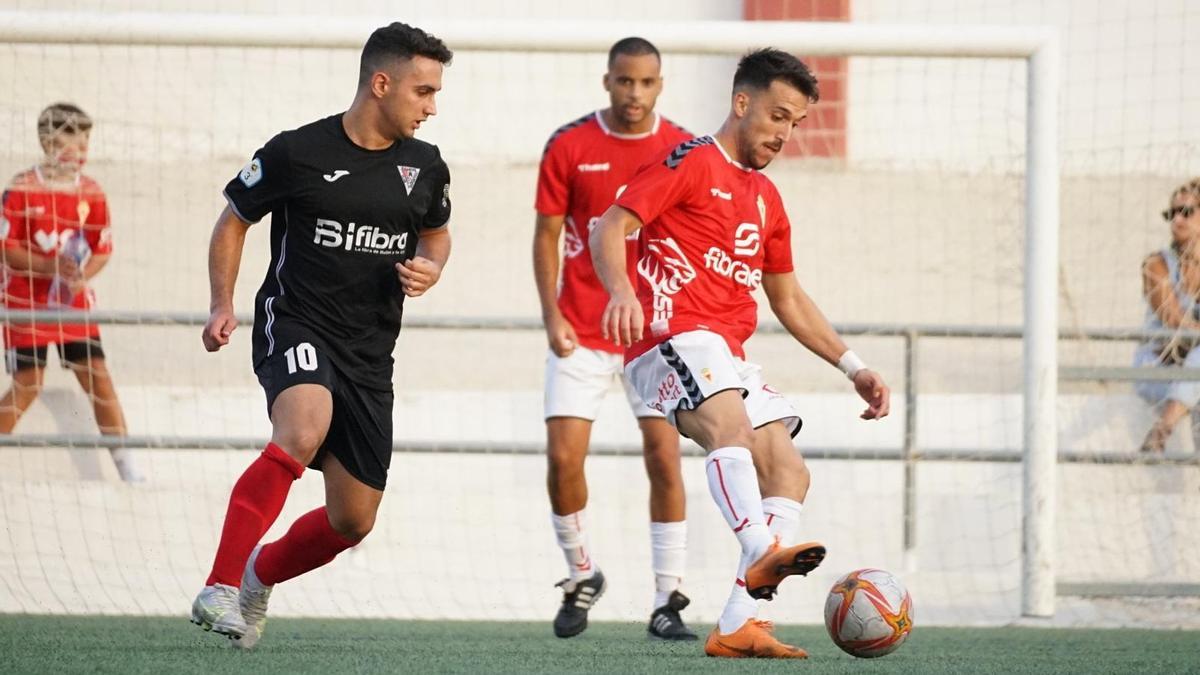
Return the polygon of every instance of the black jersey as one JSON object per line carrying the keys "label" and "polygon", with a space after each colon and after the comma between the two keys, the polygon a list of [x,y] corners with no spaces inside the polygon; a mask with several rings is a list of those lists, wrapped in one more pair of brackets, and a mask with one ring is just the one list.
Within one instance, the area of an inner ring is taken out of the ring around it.
{"label": "black jersey", "polygon": [[422,230],[443,227],[450,218],[449,171],[436,146],[412,138],[398,141],[387,149],[374,151],[359,147],[345,134],[340,114],[277,135],[267,143],[225,188],[226,199],[239,217],[252,224],[271,212],[271,262],[254,302],[253,356],[255,367],[275,351],[274,327],[293,322],[308,327],[324,343],[318,345],[353,382],[377,389],[392,389],[393,351],[401,323],[403,294],[394,265],[413,257]]}

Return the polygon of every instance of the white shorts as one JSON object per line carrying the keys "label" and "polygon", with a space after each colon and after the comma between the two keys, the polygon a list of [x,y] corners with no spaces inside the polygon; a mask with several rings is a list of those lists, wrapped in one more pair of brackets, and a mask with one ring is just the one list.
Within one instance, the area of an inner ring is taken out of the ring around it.
{"label": "white shorts", "polygon": [[635,418],[662,418],[664,414],[645,405],[630,384],[623,372],[621,355],[602,351],[578,347],[568,357],[559,357],[549,350],[546,363],[546,375],[544,391],[544,414],[546,419],[557,417],[573,417],[595,421],[604,398],[615,379],[620,379],[628,402]]}
{"label": "white shorts", "polygon": [[675,416],[676,410],[694,410],[706,399],[722,391],[733,389],[741,391],[752,426],[756,429],[776,421],[782,421],[791,436],[795,437],[803,423],[795,409],[786,398],[763,381],[760,366],[734,357],[722,337],[709,331],[697,330],[675,335],[627,364],[625,372],[635,389],[652,408],[662,411],[669,422],[677,427]]}

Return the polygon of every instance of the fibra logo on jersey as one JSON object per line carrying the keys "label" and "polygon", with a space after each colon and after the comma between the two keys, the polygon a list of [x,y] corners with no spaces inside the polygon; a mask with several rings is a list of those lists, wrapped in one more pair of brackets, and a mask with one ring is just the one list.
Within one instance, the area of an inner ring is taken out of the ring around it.
{"label": "fibra logo on jersey", "polygon": [[366,225],[358,225],[352,222],[345,226],[336,221],[318,218],[316,222],[313,242],[324,247],[341,249],[351,251],[384,255],[389,254],[399,254],[404,252],[407,242],[408,233],[390,234],[376,226]]}
{"label": "fibra logo on jersey", "polygon": [[[724,249],[713,245],[704,255],[705,267],[723,276],[752,289],[757,289],[761,283],[762,271],[754,268],[749,264],[730,256]],[[740,257],[753,257],[759,252],[761,239],[758,225],[754,223],[741,223],[736,230],[734,244],[734,255]]]}

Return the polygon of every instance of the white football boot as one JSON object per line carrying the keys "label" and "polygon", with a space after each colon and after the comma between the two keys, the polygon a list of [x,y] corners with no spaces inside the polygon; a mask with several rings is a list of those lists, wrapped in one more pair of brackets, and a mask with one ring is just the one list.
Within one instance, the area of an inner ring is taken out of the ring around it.
{"label": "white football boot", "polygon": [[214,584],[203,588],[194,601],[191,613],[191,621],[205,629],[233,638],[240,638],[246,631],[246,625],[239,607],[239,589],[223,584]]}
{"label": "white football boot", "polygon": [[246,625],[246,629],[243,635],[232,642],[234,648],[249,649],[255,646],[261,637],[265,629],[268,602],[273,586],[264,585],[258,578],[254,570],[254,566],[263,545],[258,545],[250,556],[245,567],[238,599],[241,615]]}

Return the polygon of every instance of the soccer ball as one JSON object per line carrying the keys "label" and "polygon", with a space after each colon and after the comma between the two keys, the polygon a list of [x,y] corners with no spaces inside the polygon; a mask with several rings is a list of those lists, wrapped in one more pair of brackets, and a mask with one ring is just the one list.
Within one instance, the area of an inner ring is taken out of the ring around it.
{"label": "soccer ball", "polygon": [[900,580],[889,572],[867,568],[853,571],[840,578],[831,589],[825,605],[825,624],[834,643],[844,651],[856,657],[871,658],[883,656],[892,652],[903,644],[913,628],[913,614],[911,597]]}

